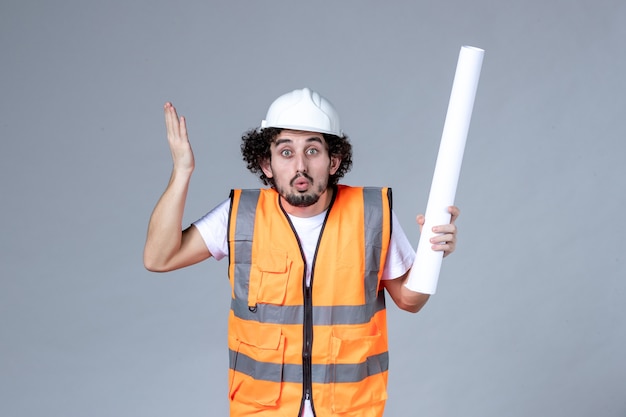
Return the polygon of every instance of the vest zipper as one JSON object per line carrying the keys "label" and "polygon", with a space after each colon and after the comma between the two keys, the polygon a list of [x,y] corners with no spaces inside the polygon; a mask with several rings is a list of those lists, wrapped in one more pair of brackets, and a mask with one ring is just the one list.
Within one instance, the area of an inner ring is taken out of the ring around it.
{"label": "vest zipper", "polygon": [[[307,262],[305,254],[296,231],[288,215],[282,206],[279,198],[279,204],[292,230],[296,239],[304,265],[303,278],[303,307],[304,311],[303,324],[303,338],[302,357],[303,379],[303,393],[300,410],[298,416],[299,417],[303,416],[305,405],[305,401],[309,400],[314,417],[315,415],[314,407],[312,397],[312,365],[311,360],[313,336],[313,320],[312,291],[311,287],[313,280],[313,268],[310,282],[308,286],[306,281],[307,266]],[[323,229],[320,233],[320,239],[322,233]]]}
{"label": "vest zipper", "polygon": [[[313,332],[312,317],[313,312],[312,305],[312,293],[311,286],[306,284],[306,278],[304,284],[304,302],[303,345],[303,351],[302,355],[303,363],[303,399],[311,401],[311,407],[315,416],[315,413],[312,398],[312,363],[311,359],[312,351]],[[304,400],[302,409],[304,409]]]}
{"label": "vest zipper", "polygon": [[307,260],[299,238],[295,228],[283,206],[279,196],[278,203],[293,232],[297,242],[304,265],[303,278],[303,299],[304,303],[303,332],[303,350],[302,355],[303,377],[303,395],[300,408],[299,417],[302,417],[304,410],[306,400],[310,400],[311,409],[314,417],[316,415],[312,395],[312,354],[313,332],[313,313],[312,290],[316,258],[319,247],[328,217],[337,195],[337,188],[334,186],[332,197],[323,223],[321,228],[316,247],[314,257],[312,261],[311,274],[309,286],[306,281],[307,265]]}

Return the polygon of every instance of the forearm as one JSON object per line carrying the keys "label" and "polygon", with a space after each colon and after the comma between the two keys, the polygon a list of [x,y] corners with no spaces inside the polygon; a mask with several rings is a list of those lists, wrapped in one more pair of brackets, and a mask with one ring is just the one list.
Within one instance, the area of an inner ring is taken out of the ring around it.
{"label": "forearm", "polygon": [[187,194],[192,170],[179,170],[173,169],[167,188],[157,203],[150,218],[144,252],[144,264],[147,269],[153,271],[161,271],[168,270],[168,264],[180,249],[182,240],[182,222]]}
{"label": "forearm", "polygon": [[382,281],[385,287],[397,306],[403,310],[414,313],[419,312],[429,299],[430,295],[418,292],[414,292],[405,286],[410,270],[405,273],[405,274],[398,278],[391,280]]}
{"label": "forearm", "polygon": [[409,277],[405,277],[401,286],[401,297],[404,310],[410,312],[415,313],[419,312],[429,299],[430,294],[428,294],[417,292],[411,290],[405,285],[408,278]]}

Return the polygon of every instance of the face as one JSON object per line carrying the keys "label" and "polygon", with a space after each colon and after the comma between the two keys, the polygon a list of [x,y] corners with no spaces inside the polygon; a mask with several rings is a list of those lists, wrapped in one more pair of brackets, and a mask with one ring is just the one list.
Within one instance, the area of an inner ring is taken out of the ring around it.
{"label": "face", "polygon": [[276,138],[270,149],[271,158],[262,164],[262,168],[266,176],[274,179],[276,189],[286,202],[293,207],[309,207],[321,204],[319,199],[327,194],[329,176],[336,172],[339,166],[340,159],[329,155],[326,142],[321,133],[287,130],[283,130]]}

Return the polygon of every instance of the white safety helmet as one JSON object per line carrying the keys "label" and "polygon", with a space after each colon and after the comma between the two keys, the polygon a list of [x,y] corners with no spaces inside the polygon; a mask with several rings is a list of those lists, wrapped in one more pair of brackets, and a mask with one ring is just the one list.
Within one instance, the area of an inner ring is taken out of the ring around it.
{"label": "white safety helmet", "polygon": [[261,129],[271,127],[325,133],[339,136],[343,136],[340,126],[339,117],[337,112],[332,104],[326,99],[317,93],[307,88],[302,88],[285,94],[276,99],[270,106],[266,115],[266,119],[261,122]]}

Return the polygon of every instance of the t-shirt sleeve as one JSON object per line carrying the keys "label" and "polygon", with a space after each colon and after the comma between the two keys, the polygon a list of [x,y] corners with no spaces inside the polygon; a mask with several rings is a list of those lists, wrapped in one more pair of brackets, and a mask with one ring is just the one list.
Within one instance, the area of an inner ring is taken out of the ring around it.
{"label": "t-shirt sleeve", "polygon": [[410,269],[413,263],[415,256],[415,252],[400,224],[394,212],[392,212],[392,234],[382,278],[384,280],[394,279],[400,277]]}
{"label": "t-shirt sleeve", "polygon": [[227,199],[196,221],[192,223],[200,233],[208,249],[213,257],[218,260],[228,256],[227,230],[228,226],[228,221],[230,206],[230,199]]}

